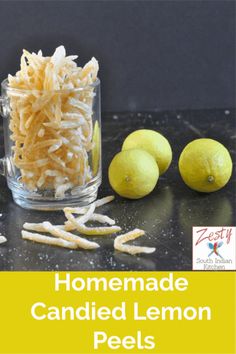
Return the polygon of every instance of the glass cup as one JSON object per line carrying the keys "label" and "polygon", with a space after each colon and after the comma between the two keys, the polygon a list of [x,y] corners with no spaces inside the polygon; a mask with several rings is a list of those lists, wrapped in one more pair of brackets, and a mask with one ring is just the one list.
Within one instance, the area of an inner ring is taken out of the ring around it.
{"label": "glass cup", "polygon": [[8,185],[12,193],[14,201],[19,205],[27,209],[46,210],[57,210],[69,206],[84,206],[96,200],[98,188],[101,183],[102,176],[101,169],[101,119],[100,96],[100,82],[98,78],[94,83],[83,88],[52,91],[22,90],[9,87],[7,79],[3,81],[1,86],[0,111],[3,118],[5,155],[0,161],[0,173],[6,177]]}

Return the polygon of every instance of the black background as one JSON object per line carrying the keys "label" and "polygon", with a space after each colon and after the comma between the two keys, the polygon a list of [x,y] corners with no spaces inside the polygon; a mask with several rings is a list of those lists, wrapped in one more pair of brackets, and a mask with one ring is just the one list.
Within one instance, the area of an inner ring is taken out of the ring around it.
{"label": "black background", "polygon": [[56,46],[64,44],[69,54],[79,54],[80,63],[83,64],[94,55],[100,61],[103,94],[102,99],[103,111],[150,110],[188,108],[208,108],[233,107],[235,102],[235,1],[199,1],[194,1],[0,1],[0,80],[4,79],[8,73],[15,73],[18,67],[22,48],[34,51],[42,49],[45,55],[51,55]]}

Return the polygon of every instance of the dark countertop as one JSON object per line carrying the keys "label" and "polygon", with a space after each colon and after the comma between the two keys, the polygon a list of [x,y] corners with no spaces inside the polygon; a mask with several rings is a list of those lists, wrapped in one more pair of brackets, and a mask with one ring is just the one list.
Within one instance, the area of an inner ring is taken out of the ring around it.
{"label": "dark countertop", "polygon": [[[116,197],[115,201],[103,207],[101,211],[115,219],[125,232],[137,227],[145,229],[147,234],[142,238],[136,241],[136,244],[157,247],[156,252],[150,255],[133,256],[115,251],[113,247],[113,236],[101,236],[93,239],[102,245],[97,251],[73,251],[21,240],[20,232],[24,222],[40,222],[47,219],[54,223],[62,223],[64,219],[62,212],[42,212],[25,210],[14,204],[4,177],[0,177],[0,234],[7,236],[8,242],[0,246],[0,270],[191,270],[192,264],[192,251],[191,230],[193,225],[200,226],[225,226],[235,225],[235,165],[233,175],[227,186],[220,191],[210,194],[199,194],[186,187],[179,176],[177,165],[179,154],[186,144],[195,138],[208,137],[218,140],[228,148],[234,161],[236,153],[235,144],[236,139],[235,122],[235,110],[227,109],[223,110],[206,110],[136,113],[116,113],[103,115],[103,183],[99,193],[99,198],[113,193],[108,183],[107,170],[113,155],[119,151],[124,138],[132,131],[141,128],[154,129],[164,134],[169,140],[173,150],[173,161],[167,173],[159,179],[158,185],[152,194],[140,200],[132,201]],[[3,156],[2,137],[1,133],[1,151]]]}

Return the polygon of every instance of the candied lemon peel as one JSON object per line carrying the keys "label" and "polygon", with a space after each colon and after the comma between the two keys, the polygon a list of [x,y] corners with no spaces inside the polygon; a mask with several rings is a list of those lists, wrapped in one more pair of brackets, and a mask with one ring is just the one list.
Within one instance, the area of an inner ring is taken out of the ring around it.
{"label": "candied lemon peel", "polygon": [[[45,243],[51,245],[73,249],[81,248],[91,250],[98,248],[99,244],[90,241],[79,235],[94,236],[99,236],[103,235],[114,234],[122,230],[120,227],[115,225],[115,221],[107,216],[105,215],[95,213],[95,209],[113,201],[114,196],[109,196],[98,200],[86,207],[72,208],[68,207],[63,210],[67,220],[63,225],[52,225],[48,220],[41,223],[24,223],[22,233],[22,238],[25,239],[40,243]],[[144,230],[135,229],[127,233],[117,236],[114,241],[114,248],[119,251],[128,253],[132,255],[139,253],[151,253],[155,251],[155,248],[130,245],[124,244],[128,241],[133,240],[145,234]],[[106,223],[111,226],[99,227],[87,227],[84,223],[95,221],[102,223]],[[69,232],[73,230],[79,231],[80,235]],[[38,232],[47,233],[52,236],[46,236],[38,233]],[[74,214],[79,214],[79,217],[74,217]],[[36,233],[31,231],[36,231]]]}
{"label": "candied lemon peel", "polygon": [[[95,172],[89,161],[89,153],[95,152],[98,157],[98,145],[94,151],[93,137],[96,132],[93,128],[93,101],[95,94],[95,84],[99,67],[97,61],[94,57],[83,67],[79,67],[75,62],[77,56],[66,56],[65,47],[59,46],[52,56],[43,56],[42,51],[35,53],[30,53],[24,49],[21,59],[20,69],[14,76],[8,75],[8,93],[10,104],[10,122],[11,138],[14,142],[13,153],[13,163],[20,170],[22,183],[30,191],[50,190],[55,191],[55,198],[63,198],[68,190],[85,184],[93,178]],[[98,172],[98,159],[96,165],[96,173]]]}

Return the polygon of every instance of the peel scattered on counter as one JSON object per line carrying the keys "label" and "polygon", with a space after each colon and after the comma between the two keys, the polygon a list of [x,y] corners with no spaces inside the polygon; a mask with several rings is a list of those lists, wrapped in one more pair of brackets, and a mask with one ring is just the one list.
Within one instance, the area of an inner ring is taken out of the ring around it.
{"label": "peel scattered on counter", "polygon": [[[115,220],[114,220],[109,217],[108,216],[96,213],[90,213],[89,220],[86,221],[96,221],[103,224],[107,223],[109,225],[115,225]],[[23,224],[23,228],[27,230],[35,231],[40,232],[46,232],[43,223],[27,223],[27,222]],[[66,212],[83,215],[87,213],[90,207],[79,207],[75,208],[67,207],[68,208],[64,208],[64,212]],[[114,196],[108,196],[103,198],[99,199],[94,202],[95,208],[102,206],[114,200]],[[71,231],[76,229],[76,225],[67,220],[64,225],[54,225],[58,228],[67,231]],[[75,219],[76,221],[81,223],[81,221],[80,217]]]}
{"label": "peel scattered on counter", "polygon": [[26,230],[33,231],[41,232],[45,232],[45,230],[43,224],[44,223],[29,223],[27,222],[23,224],[23,228]]}
{"label": "peel scattered on counter", "polygon": [[133,240],[145,234],[145,231],[144,231],[140,229],[135,229],[131,231],[122,235],[116,237],[114,241],[114,248],[117,250],[134,255],[140,253],[147,253],[149,254],[155,252],[156,248],[129,245],[123,244],[131,240]]}
{"label": "peel scattered on counter", "polygon": [[[96,213],[94,213],[90,218],[90,222],[94,221],[102,224],[115,225],[115,220],[114,220],[109,217],[108,216]],[[27,223],[27,222],[23,224],[23,228],[27,230],[35,231],[40,232],[45,232],[45,230],[43,224],[44,223]],[[58,228],[67,231],[72,231],[76,229],[76,226],[69,221],[66,221],[64,225],[54,225]]]}
{"label": "peel scattered on counter", "polygon": [[7,242],[7,240],[5,236],[1,235],[0,236],[0,244],[2,244],[6,242]]}
{"label": "peel scattered on counter", "polygon": [[69,242],[64,240],[60,238],[56,238],[43,235],[36,233],[29,232],[24,230],[21,231],[22,237],[23,239],[45,244],[57,246],[72,249],[76,249],[78,248],[78,244],[74,242]]}
{"label": "peel scattered on counter", "polygon": [[[95,203],[92,203],[89,207],[84,215],[79,217],[77,220],[79,223],[84,224],[89,221],[95,210]],[[64,212],[66,216],[66,212],[64,210]]]}
{"label": "peel scattered on counter", "polygon": [[[64,211],[65,215],[68,220],[80,233],[93,236],[94,235],[105,235],[115,233],[121,230],[121,228],[117,226],[103,227],[93,227],[93,228],[85,226],[85,223],[89,221],[95,210],[96,206],[96,202],[90,205],[90,206],[87,210],[84,215],[78,218],[76,218],[72,215],[73,209],[74,208],[65,208]],[[108,197],[106,199],[100,200],[97,204],[99,206],[103,205],[113,199]],[[77,211],[78,213],[78,208]]]}
{"label": "peel scattered on counter", "polygon": [[[29,232],[22,230],[22,238],[42,243],[75,249],[77,248],[90,249],[95,249],[99,247],[97,243],[89,241],[68,231],[76,230],[80,232],[80,234],[90,236],[96,236],[113,234],[122,230],[119,226],[114,225],[115,221],[107,216],[106,215],[96,214],[94,212],[96,208],[110,202],[114,199],[114,196],[109,196],[96,201],[87,207],[79,208],[64,208],[64,213],[67,220],[63,225],[53,225],[47,221],[40,223],[24,223],[23,227],[28,230],[40,232],[46,232],[56,237],[55,238],[46,236],[36,233]],[[139,229],[135,229],[131,231],[116,237],[114,241],[114,249],[133,255],[140,253],[152,253],[157,249],[150,247],[144,247],[124,244],[127,242],[135,239],[145,234],[143,230]],[[90,221],[97,221],[101,223],[107,223],[113,226],[97,227],[88,227],[84,224]],[[72,213],[82,215],[76,218]]]}
{"label": "peel scattered on counter", "polygon": [[[88,207],[67,207],[63,209],[65,213],[66,212],[70,212],[76,214],[85,214],[87,211]],[[115,197],[112,195],[110,196],[109,196],[99,199],[94,202],[96,208],[104,205],[114,200]]]}
{"label": "peel scattered on counter", "polygon": [[[67,218],[67,220],[64,225],[53,225],[47,221],[40,223],[24,223],[23,227],[28,230],[39,232],[46,232],[62,240],[74,244],[74,243],[78,246],[73,248],[95,249],[99,247],[97,243],[89,241],[68,231],[77,230],[82,234],[91,236],[112,234],[121,230],[121,228],[114,225],[115,221],[107,216],[106,215],[96,214],[94,212],[96,208],[110,202],[114,199],[114,196],[109,196],[98,200],[87,207],[79,208],[65,208],[64,213]],[[55,244],[55,240],[51,242],[52,237],[45,236],[28,232],[22,231],[22,237],[35,241],[35,237],[31,235],[37,235],[37,239],[36,242],[51,244]],[[103,223],[107,223],[114,226],[104,227],[88,227],[84,224],[89,221],[97,221]],[[73,212],[82,215],[76,218],[72,214]],[[59,245],[63,247],[63,242]]]}
{"label": "peel scattered on counter", "polygon": [[115,233],[121,231],[121,229],[119,226],[101,227],[88,227],[83,224],[77,219],[69,212],[65,212],[65,215],[69,222],[70,221],[80,233],[86,235],[91,236],[106,235]]}
{"label": "peel scattered on counter", "polygon": [[68,232],[58,228],[50,223],[51,222],[43,222],[43,226],[46,232],[48,232],[54,236],[65,240],[67,241],[76,243],[78,246],[79,247],[85,249],[95,249],[99,247],[99,246],[97,243],[89,241],[85,239]]}

